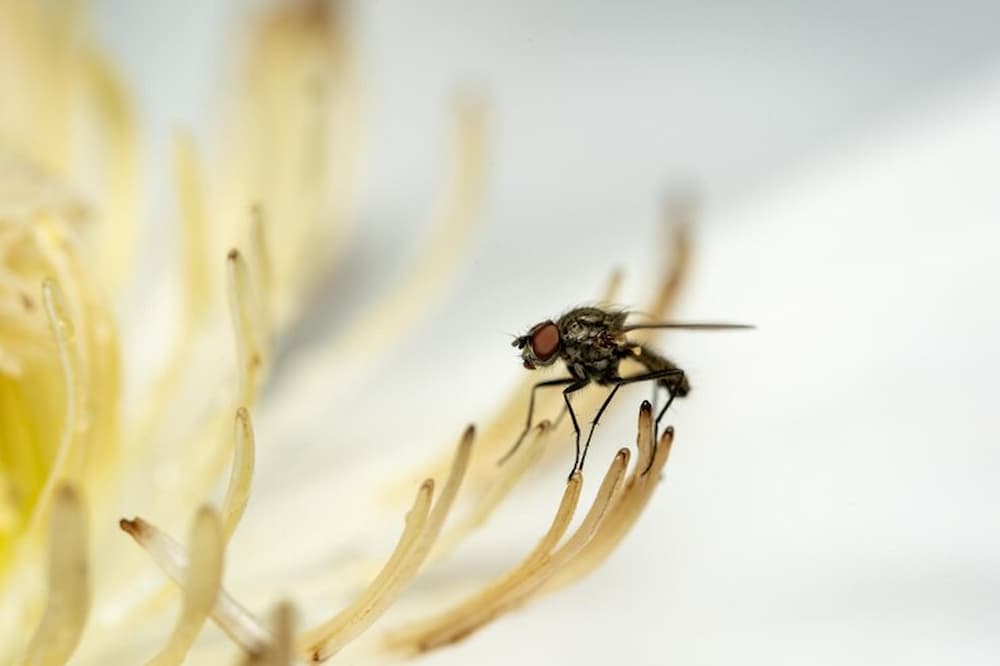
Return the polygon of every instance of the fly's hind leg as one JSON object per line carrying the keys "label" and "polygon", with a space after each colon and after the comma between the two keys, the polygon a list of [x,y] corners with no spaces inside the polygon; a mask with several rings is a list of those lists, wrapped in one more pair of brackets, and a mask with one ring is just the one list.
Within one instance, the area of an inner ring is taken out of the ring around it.
{"label": "fly's hind leg", "polygon": [[680,387],[684,385],[686,381],[686,376],[683,370],[677,369],[669,371],[671,373],[657,382],[657,387],[662,386],[668,391],[668,399],[666,403],[657,415],[654,426],[654,442],[657,441],[660,422],[676,397],[680,395],[687,395],[680,392]]}
{"label": "fly's hind leg", "polygon": [[652,464],[659,441],[659,427],[662,419],[676,397],[680,395],[686,395],[686,391],[682,394],[679,389],[686,384],[686,376],[683,370],[677,369],[673,369],[668,376],[657,382],[657,387],[662,385],[668,391],[668,399],[666,403],[658,413],[654,423],[654,435],[653,440],[654,454],[650,459],[649,463],[643,473],[648,472],[649,468]]}
{"label": "fly's hind leg", "polygon": [[[681,394],[678,388],[684,385],[685,377],[684,371],[677,368],[667,368],[618,379],[612,383],[613,387],[608,396],[597,413],[591,428],[591,436],[601,416],[619,388],[624,385],[648,381],[656,382],[654,386],[661,383],[668,389],[669,399],[657,416],[654,426],[654,437],[653,441],[654,455],[650,457],[650,462],[642,472],[643,475],[648,471],[655,456],[655,450],[658,440],[658,427],[660,421],[676,397]],[[584,451],[585,457],[590,441],[589,436]]]}

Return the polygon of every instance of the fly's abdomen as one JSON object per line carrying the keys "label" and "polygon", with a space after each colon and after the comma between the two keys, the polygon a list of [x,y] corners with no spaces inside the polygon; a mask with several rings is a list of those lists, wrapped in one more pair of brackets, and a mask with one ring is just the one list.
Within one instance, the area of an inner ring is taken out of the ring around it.
{"label": "fly's abdomen", "polygon": [[[678,366],[668,359],[662,356],[645,345],[638,345],[640,351],[632,357],[651,372],[670,370],[677,370],[683,372]],[[690,392],[690,386],[686,374],[669,375],[659,382],[673,390],[678,397],[684,397]]]}

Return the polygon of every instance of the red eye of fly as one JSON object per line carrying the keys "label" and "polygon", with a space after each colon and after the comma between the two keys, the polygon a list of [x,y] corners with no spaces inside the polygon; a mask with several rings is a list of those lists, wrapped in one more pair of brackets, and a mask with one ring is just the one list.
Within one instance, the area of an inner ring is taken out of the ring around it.
{"label": "red eye of fly", "polygon": [[558,351],[560,344],[560,340],[559,329],[555,323],[548,321],[538,326],[531,334],[531,345],[532,351],[537,358],[542,361],[546,361],[550,358]]}

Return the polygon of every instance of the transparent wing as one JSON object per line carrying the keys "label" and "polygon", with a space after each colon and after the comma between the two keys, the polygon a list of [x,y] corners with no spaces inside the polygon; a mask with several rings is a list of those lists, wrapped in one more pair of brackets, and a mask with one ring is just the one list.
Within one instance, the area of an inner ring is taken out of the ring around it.
{"label": "transparent wing", "polygon": [[623,330],[626,332],[645,329],[670,329],[693,330],[725,330],[756,329],[754,325],[734,323],[700,322],[657,322],[642,322],[624,325]]}

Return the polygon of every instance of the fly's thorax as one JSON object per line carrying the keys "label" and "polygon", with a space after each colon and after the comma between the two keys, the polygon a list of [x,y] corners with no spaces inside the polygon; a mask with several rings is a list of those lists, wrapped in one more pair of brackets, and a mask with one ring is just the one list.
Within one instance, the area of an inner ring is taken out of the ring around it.
{"label": "fly's thorax", "polygon": [[618,311],[610,311],[592,307],[581,307],[571,310],[559,318],[557,323],[564,339],[582,338],[608,331],[622,331],[627,313]]}
{"label": "fly's thorax", "polygon": [[618,364],[627,341],[621,329],[624,322],[624,313],[606,311],[598,308],[578,308],[563,315],[558,323],[563,344],[563,357],[567,365],[573,373],[599,382],[617,376]]}

